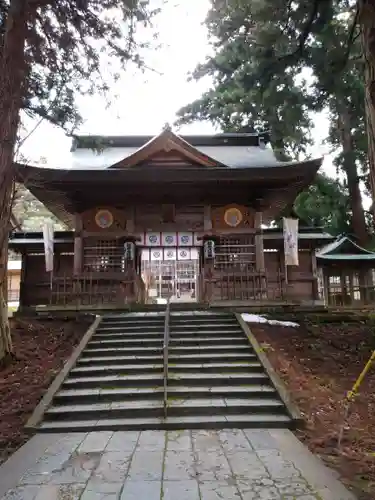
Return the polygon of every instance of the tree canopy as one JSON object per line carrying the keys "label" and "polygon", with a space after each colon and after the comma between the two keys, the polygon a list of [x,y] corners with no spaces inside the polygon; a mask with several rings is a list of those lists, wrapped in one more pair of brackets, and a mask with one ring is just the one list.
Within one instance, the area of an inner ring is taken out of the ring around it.
{"label": "tree canopy", "polygon": [[353,228],[350,224],[350,207],[349,198],[347,190],[339,181],[331,179],[323,174],[318,174],[314,183],[306,190],[299,194],[294,204],[294,208],[297,215],[312,226],[325,228],[331,235],[338,235],[344,233],[353,233]]}
{"label": "tree canopy", "polygon": [[22,110],[32,117],[40,117],[71,131],[81,119],[77,105],[77,95],[98,92],[105,95],[108,91],[111,80],[118,78],[126,63],[130,61],[142,66],[141,50],[144,44],[137,36],[137,27],[148,25],[153,14],[149,0],[61,0],[57,2],[50,0],[0,0],[0,360],[13,352],[9,326],[7,318],[8,311],[4,294],[8,253],[8,239],[13,201],[15,176],[14,157]]}
{"label": "tree canopy", "polygon": [[[344,188],[348,190],[351,205],[348,224],[353,227],[360,240],[364,241],[367,237],[367,227],[362,203],[360,187],[368,186],[368,171],[362,54],[356,24],[356,2],[342,1],[313,2],[316,10],[312,12],[312,2],[287,2],[280,0],[249,0],[212,0],[211,8],[206,21],[214,53],[192,73],[192,78],[199,79],[206,75],[212,78],[212,87],[199,99],[178,111],[178,124],[204,119],[217,124],[224,131],[258,130],[267,129],[271,131],[271,144],[282,160],[286,157],[298,159],[311,143],[312,112],[325,110],[329,117],[330,126],[327,141],[334,155],[337,168],[345,177]],[[340,66],[341,75],[336,78]],[[321,192],[317,184],[317,192]]]}
{"label": "tree canopy", "polygon": [[21,62],[24,76],[23,82],[21,107],[28,115],[42,117],[57,125],[70,130],[80,122],[80,116],[76,104],[77,95],[98,92],[107,94],[112,80],[117,79],[124,64],[131,61],[142,66],[141,50],[147,43],[137,38],[137,28],[141,25],[149,25],[152,15],[157,11],[151,9],[149,0],[62,0],[58,2],[47,0],[1,0],[0,5],[0,62],[3,55],[4,44],[8,15],[12,6],[27,9],[27,30],[25,34],[24,58]]}

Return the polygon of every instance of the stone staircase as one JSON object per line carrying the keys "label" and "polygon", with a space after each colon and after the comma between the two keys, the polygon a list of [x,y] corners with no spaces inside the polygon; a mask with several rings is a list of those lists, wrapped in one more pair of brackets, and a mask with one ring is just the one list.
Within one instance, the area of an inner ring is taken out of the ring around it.
{"label": "stone staircase", "polygon": [[293,420],[264,369],[235,315],[230,313],[194,312],[171,312],[170,327],[167,419],[163,416],[163,359],[164,313],[134,313],[104,316],[77,362],[54,397],[51,404],[37,430],[47,432],[104,430],[120,430],[251,427],[293,427]]}

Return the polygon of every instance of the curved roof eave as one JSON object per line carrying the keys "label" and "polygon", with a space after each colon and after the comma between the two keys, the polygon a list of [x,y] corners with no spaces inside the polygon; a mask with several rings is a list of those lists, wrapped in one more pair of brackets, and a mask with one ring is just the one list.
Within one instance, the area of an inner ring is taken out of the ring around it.
{"label": "curved roof eave", "polygon": [[[35,166],[17,163],[17,181],[25,183],[29,180],[36,180],[48,182],[70,182],[105,181],[132,180],[138,177],[146,182],[159,179],[163,180],[167,171],[169,180],[174,177],[176,180],[188,178],[194,182],[200,179],[205,180],[236,179],[258,179],[275,178],[306,177],[310,178],[316,174],[322,163],[322,158],[297,162],[281,162],[271,167],[231,168],[213,167],[205,169],[193,166],[184,168],[163,167],[157,168],[149,167],[129,168],[97,169],[90,170],[84,169],[65,169]],[[145,178],[145,169],[149,175]]]}
{"label": "curved roof eave", "polygon": [[367,256],[364,258],[368,258],[367,255],[373,256],[375,259],[375,253],[366,249],[355,243],[352,239],[347,236],[342,236],[335,241],[327,245],[321,249],[317,255],[317,257],[322,258],[331,258],[335,256],[339,255],[332,252],[338,251],[344,243],[348,243],[352,246],[354,251],[358,251],[358,253],[348,254],[340,254],[341,255],[356,255],[357,257],[362,256]]}
{"label": "curved roof eave", "polygon": [[352,261],[375,260],[375,253],[373,254],[342,254],[322,255],[318,253],[316,255],[317,259],[323,260],[336,261]]}

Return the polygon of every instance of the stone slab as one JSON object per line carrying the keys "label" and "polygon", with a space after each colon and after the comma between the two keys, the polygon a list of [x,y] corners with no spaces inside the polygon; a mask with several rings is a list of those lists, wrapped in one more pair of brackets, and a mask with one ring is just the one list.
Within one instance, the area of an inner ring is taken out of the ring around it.
{"label": "stone slab", "polygon": [[217,500],[221,499],[232,500],[355,500],[354,496],[339,482],[335,474],[325,466],[303,446],[289,430],[255,430],[225,429],[221,430],[183,430],[179,431],[101,432],[36,435],[0,467],[0,500],[103,500]]}

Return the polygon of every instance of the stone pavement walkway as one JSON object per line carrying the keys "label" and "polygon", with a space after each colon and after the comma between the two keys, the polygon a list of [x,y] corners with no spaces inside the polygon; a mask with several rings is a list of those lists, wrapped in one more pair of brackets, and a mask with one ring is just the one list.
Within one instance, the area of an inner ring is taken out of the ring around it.
{"label": "stone pavement walkway", "polygon": [[333,472],[327,469],[287,430],[231,430],[218,431],[183,431],[103,432],[60,434],[40,434],[35,436],[0,467],[0,500],[220,500],[355,500],[353,496],[336,480]]}

